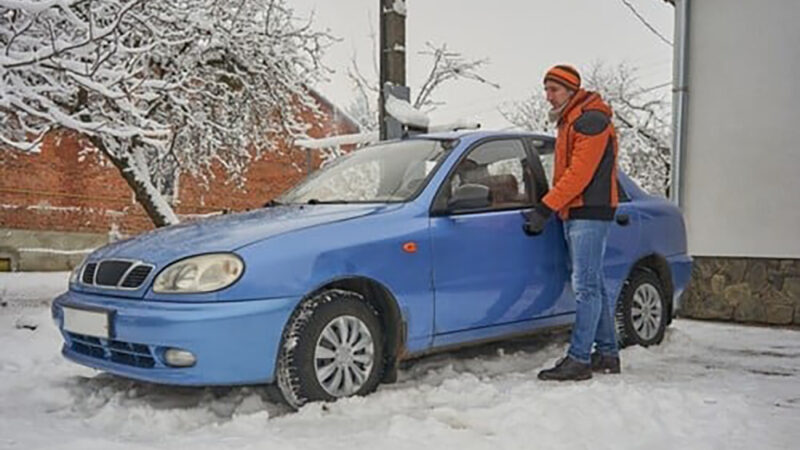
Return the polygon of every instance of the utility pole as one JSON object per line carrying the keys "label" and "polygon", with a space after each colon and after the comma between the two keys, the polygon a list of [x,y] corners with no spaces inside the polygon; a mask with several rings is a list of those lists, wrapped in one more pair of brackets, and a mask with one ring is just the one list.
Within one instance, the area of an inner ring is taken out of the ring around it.
{"label": "utility pole", "polygon": [[408,101],[410,97],[409,89],[406,85],[406,41],[405,36],[406,0],[379,0],[380,14],[380,29],[379,33],[380,53],[380,81],[379,114],[380,140],[394,139],[402,137],[403,129],[399,122],[385,113],[385,96],[389,94]]}

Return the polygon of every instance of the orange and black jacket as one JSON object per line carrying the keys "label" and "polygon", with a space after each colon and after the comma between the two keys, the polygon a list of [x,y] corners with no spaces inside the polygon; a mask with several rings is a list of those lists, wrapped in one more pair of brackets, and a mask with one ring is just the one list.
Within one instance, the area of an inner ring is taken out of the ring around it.
{"label": "orange and black jacket", "polygon": [[617,136],[611,120],[613,114],[611,109],[602,99],[599,94],[580,89],[572,98],[562,114],[558,127],[555,149],[555,159],[553,181],[553,188],[543,197],[542,202],[553,211],[557,211],[562,220],[574,219],[613,220],[618,201],[617,171]]}

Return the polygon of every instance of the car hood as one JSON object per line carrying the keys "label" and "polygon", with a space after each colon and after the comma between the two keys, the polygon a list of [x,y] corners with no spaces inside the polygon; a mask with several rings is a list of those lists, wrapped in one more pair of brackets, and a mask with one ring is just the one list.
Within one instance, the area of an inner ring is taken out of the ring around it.
{"label": "car hood", "polygon": [[219,216],[158,229],[129,239],[111,244],[96,251],[90,256],[91,260],[111,258],[140,260],[159,265],[165,264],[181,258],[197,254],[232,251],[243,246],[288,232],[329,223],[337,222],[367,215],[386,209],[388,205],[344,205],[284,205],[243,213]]}

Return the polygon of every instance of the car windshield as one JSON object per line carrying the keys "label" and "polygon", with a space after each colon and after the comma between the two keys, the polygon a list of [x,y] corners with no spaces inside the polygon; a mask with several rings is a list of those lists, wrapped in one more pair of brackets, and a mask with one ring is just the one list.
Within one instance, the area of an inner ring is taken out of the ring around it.
{"label": "car windshield", "polygon": [[423,187],[447,154],[454,146],[454,141],[423,139],[412,139],[401,141],[383,143],[354,151],[331,162],[279,198],[277,202],[283,204],[312,203],[339,203],[402,202],[414,197]]}

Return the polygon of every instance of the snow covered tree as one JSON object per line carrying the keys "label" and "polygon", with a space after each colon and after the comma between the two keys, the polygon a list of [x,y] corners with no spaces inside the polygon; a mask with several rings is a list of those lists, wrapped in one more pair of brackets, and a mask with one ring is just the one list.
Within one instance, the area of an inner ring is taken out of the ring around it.
{"label": "snow covered tree", "polygon": [[620,154],[620,164],[629,175],[638,181],[641,186],[652,193],[664,195],[668,194],[671,172],[671,102],[670,91],[664,88],[671,86],[671,82],[649,87],[643,87],[637,77],[636,69],[626,64],[610,67],[598,63],[593,65],[583,75],[587,88],[600,92],[613,109],[615,124],[619,138]]}
{"label": "snow covered tree", "polygon": [[[623,63],[612,68],[599,62],[581,71],[584,88],[600,92],[614,111],[614,121],[619,141],[619,162],[622,168],[644,188],[654,194],[666,195],[669,187],[671,164],[671,104],[668,91],[663,90],[668,84],[643,88],[637,78],[636,69]],[[528,99],[502,107],[501,112],[508,121],[520,128],[539,132],[554,133],[554,125],[547,120],[547,112],[551,107],[544,97],[543,89],[536,89]]]}
{"label": "snow covered tree", "polygon": [[313,29],[310,21],[300,23],[284,0],[0,0],[0,141],[23,151],[34,151],[48,132],[58,129],[70,129],[86,137],[93,147],[111,159],[157,227],[179,221],[158,190],[156,180],[175,176],[178,169],[205,178],[217,164],[233,179],[242,181],[249,161],[264,151],[273,150],[284,140],[304,135],[308,127],[300,115],[321,113],[306,85],[314,81],[322,69],[319,59],[331,36]]}

